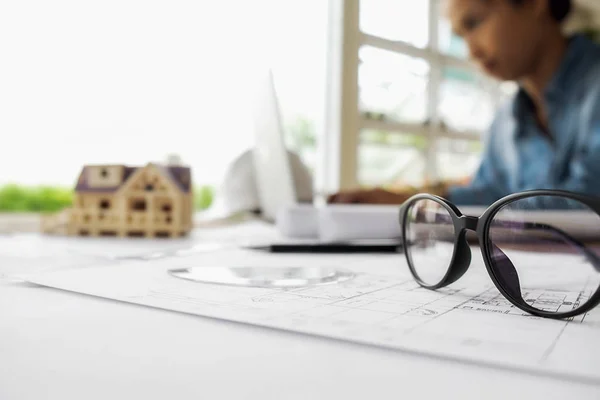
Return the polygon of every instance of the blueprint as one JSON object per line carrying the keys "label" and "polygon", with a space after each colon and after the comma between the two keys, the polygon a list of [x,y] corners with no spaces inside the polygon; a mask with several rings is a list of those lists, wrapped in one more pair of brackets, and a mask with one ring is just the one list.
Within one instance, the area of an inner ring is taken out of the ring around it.
{"label": "blueprint", "polygon": [[[474,258],[472,267],[462,279],[447,288],[435,291],[420,288],[408,272],[402,255],[336,255],[326,256],[262,254],[241,250],[212,251],[190,257],[174,257],[143,261],[135,260],[115,264],[31,274],[23,277],[27,281],[55,288],[173,311],[232,321],[438,357],[584,381],[600,384],[600,309],[570,320],[551,320],[532,316],[512,306],[493,285],[482,264]],[[291,289],[273,289],[234,287],[193,282],[174,277],[168,273],[169,269],[196,266],[255,266],[268,267],[312,265],[316,264],[353,270],[355,279],[338,284]],[[544,291],[533,289],[525,292],[526,299],[554,310],[569,309],[586,300],[595,289],[593,285],[581,292]],[[579,262],[571,256],[552,255],[552,260],[560,265]]]}
{"label": "blueprint", "polygon": [[[223,228],[196,232],[191,236],[169,240],[153,239],[124,239],[107,237],[70,237],[41,235],[34,233],[0,234],[0,279],[12,277],[16,274],[53,271],[69,268],[80,268],[109,263],[117,263],[129,260],[148,260],[176,256],[191,256],[200,253],[238,246],[242,243],[261,243],[276,237],[265,223],[251,222],[241,226],[227,226]],[[248,236],[255,240],[247,240]]]}

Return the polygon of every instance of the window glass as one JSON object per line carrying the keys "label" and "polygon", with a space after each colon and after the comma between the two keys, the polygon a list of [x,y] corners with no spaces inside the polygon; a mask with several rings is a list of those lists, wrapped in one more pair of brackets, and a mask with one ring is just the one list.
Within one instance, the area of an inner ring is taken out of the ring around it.
{"label": "window glass", "polygon": [[437,140],[436,149],[436,160],[438,176],[441,180],[448,181],[455,181],[463,183],[468,183],[476,171],[481,159],[482,146],[481,141],[449,139],[444,138]]}
{"label": "window glass", "polygon": [[359,157],[358,161],[359,169],[358,174],[360,184],[367,186],[383,185],[396,186],[414,185],[418,186],[423,184],[426,164],[424,152],[428,144],[427,139],[421,135],[403,134],[372,130],[362,130],[360,138],[360,143],[358,151]]}
{"label": "window glass", "polygon": [[450,23],[442,16],[439,21],[438,26],[438,46],[441,53],[466,60],[469,56],[469,51],[466,42],[460,37],[452,33]]}
{"label": "window glass", "polygon": [[429,1],[419,0],[360,0],[360,30],[365,33],[395,41],[401,41],[422,48],[426,47],[428,43],[428,23]]}
{"label": "window glass", "polygon": [[366,118],[391,121],[420,123],[426,120],[427,112],[427,85],[429,69],[428,63],[424,60],[373,48],[368,46],[363,46],[359,51],[359,94],[360,110]]}
{"label": "window glass", "polygon": [[444,67],[442,74],[443,78],[439,89],[440,93],[440,102],[438,106],[438,111],[441,119],[446,126],[457,131],[466,131],[471,130],[486,131],[493,118],[496,104],[494,94],[495,90],[491,83],[473,71],[452,67]]}

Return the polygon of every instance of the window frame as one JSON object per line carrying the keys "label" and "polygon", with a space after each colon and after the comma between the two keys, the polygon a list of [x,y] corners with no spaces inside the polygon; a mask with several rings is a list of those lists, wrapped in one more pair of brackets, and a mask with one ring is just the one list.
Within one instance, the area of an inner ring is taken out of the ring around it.
{"label": "window frame", "polygon": [[[360,185],[359,178],[358,149],[361,131],[373,129],[389,132],[389,134],[417,134],[426,136],[429,144],[425,151],[426,167],[424,181],[433,182],[439,180],[439,167],[437,157],[438,139],[481,141],[484,130],[457,130],[447,127],[442,123],[438,110],[444,67],[454,67],[476,73],[491,90],[494,101],[493,107],[497,108],[502,98],[499,82],[481,75],[469,61],[445,53],[440,49],[439,38],[440,0],[424,0],[430,2],[428,18],[429,41],[423,49],[405,42],[390,40],[360,31],[360,0],[330,0],[329,37],[329,51],[327,67],[327,104],[325,118],[323,141],[320,147],[323,178],[319,185],[319,190],[334,191],[354,188]],[[359,65],[358,53],[362,45],[424,60],[429,66],[429,72],[427,88],[427,105],[428,123],[402,123],[390,121],[378,121],[366,118],[361,113],[359,107],[358,71]]]}

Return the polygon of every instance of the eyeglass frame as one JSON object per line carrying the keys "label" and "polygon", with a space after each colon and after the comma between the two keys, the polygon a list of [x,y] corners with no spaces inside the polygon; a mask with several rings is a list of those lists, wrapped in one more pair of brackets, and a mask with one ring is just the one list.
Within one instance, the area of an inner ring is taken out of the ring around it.
{"label": "eyeglass frame", "polygon": [[[544,196],[560,197],[578,201],[588,207],[600,217],[600,198],[561,190],[530,190],[509,195],[494,202],[478,217],[464,215],[457,206],[445,198],[435,195],[424,193],[414,195],[405,201],[400,207],[399,218],[401,233],[402,246],[411,273],[419,285],[427,289],[433,290],[448,286],[461,278],[470,266],[472,257],[470,246],[466,239],[467,231],[475,232],[487,272],[495,286],[508,301],[518,308],[535,316],[556,319],[568,318],[583,314],[595,308],[600,302],[600,285],[588,300],[578,308],[564,312],[550,312],[534,308],[525,302],[523,298],[519,296],[521,300],[515,298],[500,281],[506,278],[496,274],[497,267],[492,259],[492,249],[487,246],[492,244],[490,236],[490,227],[494,218],[504,206],[513,202],[531,197]],[[454,230],[453,252],[445,274],[437,284],[429,285],[420,278],[413,265],[408,245],[406,232],[407,226],[407,215],[413,204],[420,200],[431,200],[444,207],[452,219]],[[590,252],[586,246],[574,238],[569,239],[590,257],[590,253],[599,261],[600,257]],[[510,263],[518,280],[518,274],[512,262]],[[495,247],[506,256],[498,246]]]}

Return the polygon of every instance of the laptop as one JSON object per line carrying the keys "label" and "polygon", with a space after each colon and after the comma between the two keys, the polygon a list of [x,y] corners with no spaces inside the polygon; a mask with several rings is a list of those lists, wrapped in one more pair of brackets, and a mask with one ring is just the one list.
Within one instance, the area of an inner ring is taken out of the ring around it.
{"label": "laptop", "polygon": [[[252,108],[255,145],[253,151],[254,168],[258,198],[260,205],[262,218],[270,222],[275,222],[279,210],[299,205],[288,153],[284,140],[284,133],[279,103],[276,92],[273,74],[271,70],[266,70],[257,78]],[[317,240],[304,240],[270,243],[264,243],[244,247],[272,252],[318,252],[341,253],[370,252],[397,252],[400,244],[400,240],[355,240],[328,242]]]}
{"label": "laptop", "polygon": [[258,196],[262,217],[268,221],[274,222],[278,211],[284,207],[290,207],[297,204],[297,197],[290,162],[284,140],[281,114],[275,88],[272,71],[268,70],[258,77],[253,104],[253,123],[255,144],[253,152],[254,169]]}

